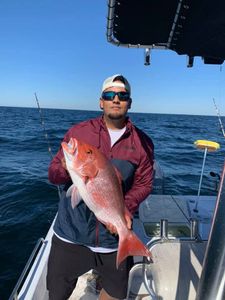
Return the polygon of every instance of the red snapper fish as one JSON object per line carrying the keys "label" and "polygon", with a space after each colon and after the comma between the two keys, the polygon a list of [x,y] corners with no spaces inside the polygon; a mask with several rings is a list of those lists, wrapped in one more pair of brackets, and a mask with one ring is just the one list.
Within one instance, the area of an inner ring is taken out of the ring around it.
{"label": "red snapper fish", "polygon": [[151,253],[139,239],[133,231],[128,229],[126,219],[130,214],[124,203],[124,199],[121,184],[121,176],[119,172],[105,156],[95,147],[82,142],[72,137],[67,145],[66,141],[61,143],[65,159],[67,169],[71,177],[73,184],[67,192],[67,196],[71,196],[71,204],[73,208],[83,199],[83,200],[99,221],[107,226],[110,225],[115,227],[119,236],[119,241],[116,265],[118,267],[123,260],[128,256],[145,256],[149,258],[152,256]]}

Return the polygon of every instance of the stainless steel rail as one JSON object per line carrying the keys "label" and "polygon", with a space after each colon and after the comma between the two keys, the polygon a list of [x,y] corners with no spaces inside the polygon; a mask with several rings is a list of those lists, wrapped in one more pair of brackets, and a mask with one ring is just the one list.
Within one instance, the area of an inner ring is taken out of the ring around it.
{"label": "stainless steel rail", "polygon": [[121,43],[114,37],[113,33],[114,19],[115,19],[114,14],[116,2],[116,0],[108,0],[108,7],[107,26],[107,34],[106,32],[107,37],[107,41],[113,44],[113,45],[126,47],[131,48],[158,49],[164,49],[162,50],[168,49],[167,44],[167,42],[163,43],[159,43],[151,45],[130,44],[125,43]]}
{"label": "stainless steel rail", "polygon": [[27,262],[21,275],[18,280],[16,285],[13,290],[13,291],[10,296],[9,300],[18,300],[18,295],[21,288],[27,276],[37,255],[40,249],[44,242],[44,239],[42,238],[40,238],[37,242]]}

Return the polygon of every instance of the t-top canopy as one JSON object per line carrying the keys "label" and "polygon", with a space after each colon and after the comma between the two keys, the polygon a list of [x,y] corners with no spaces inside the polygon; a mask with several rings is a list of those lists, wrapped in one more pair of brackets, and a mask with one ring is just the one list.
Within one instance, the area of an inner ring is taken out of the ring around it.
{"label": "t-top canopy", "polygon": [[169,49],[175,51],[180,55],[185,54],[189,56],[189,61],[188,66],[192,66],[194,57],[199,56],[203,58],[205,63],[212,64],[222,64],[225,58],[225,0],[168,0],[113,0],[109,0],[107,35],[108,41],[119,46],[136,47],[151,49]]}

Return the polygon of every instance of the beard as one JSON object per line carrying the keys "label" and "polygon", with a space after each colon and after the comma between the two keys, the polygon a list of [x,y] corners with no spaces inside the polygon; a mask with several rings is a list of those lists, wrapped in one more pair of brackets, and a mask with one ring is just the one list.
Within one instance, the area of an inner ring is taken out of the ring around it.
{"label": "beard", "polygon": [[120,120],[124,118],[124,114],[120,113],[109,113],[108,116],[109,119],[114,120]]}

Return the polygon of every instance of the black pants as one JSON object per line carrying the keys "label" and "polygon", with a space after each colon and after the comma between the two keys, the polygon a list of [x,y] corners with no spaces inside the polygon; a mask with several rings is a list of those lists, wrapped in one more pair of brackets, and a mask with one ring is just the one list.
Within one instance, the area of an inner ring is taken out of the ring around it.
{"label": "black pants", "polygon": [[78,277],[82,275],[91,269],[94,269],[98,271],[102,279],[102,285],[106,292],[112,297],[120,299],[126,298],[128,281],[129,271],[133,264],[133,258],[129,257],[120,265],[118,271],[116,268],[116,260],[117,252],[107,253],[96,253],[84,246],[67,243],[61,240],[54,235],[52,239],[52,245],[48,262],[47,285],[49,292],[49,300],[64,300],[68,299],[76,285]]}

